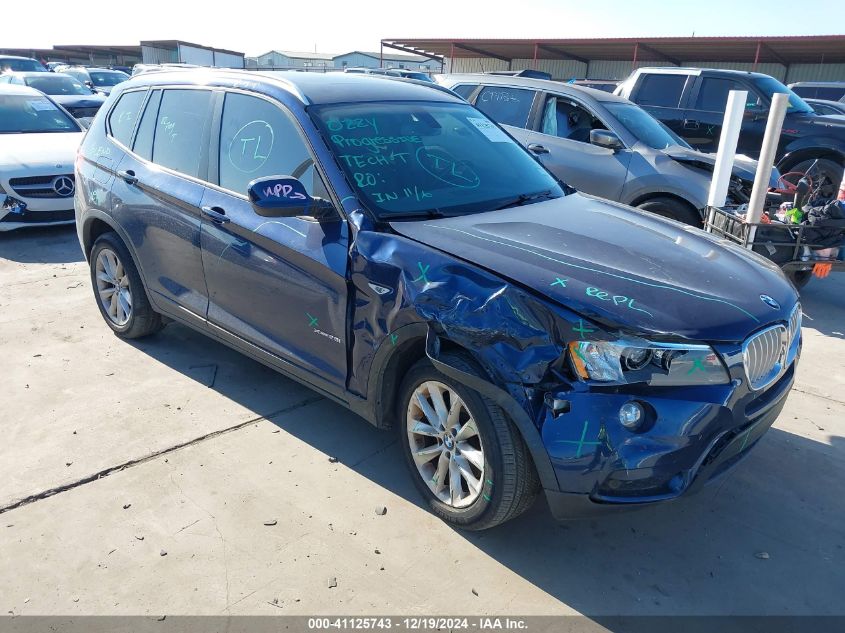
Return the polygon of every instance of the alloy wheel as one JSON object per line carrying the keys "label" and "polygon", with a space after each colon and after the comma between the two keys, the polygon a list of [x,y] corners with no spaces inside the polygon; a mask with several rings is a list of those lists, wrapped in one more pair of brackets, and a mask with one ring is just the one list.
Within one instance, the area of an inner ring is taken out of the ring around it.
{"label": "alloy wheel", "polygon": [[108,248],[104,248],[98,253],[95,265],[95,272],[98,297],[102,307],[111,322],[118,326],[124,326],[132,316],[132,299],[127,271],[116,253]]}
{"label": "alloy wheel", "polygon": [[434,495],[442,502],[454,508],[463,508],[472,504],[482,492],[485,474],[483,447],[476,423],[466,404],[454,390],[442,383],[435,381],[425,381],[415,389],[408,404],[406,426],[411,455],[420,475]]}

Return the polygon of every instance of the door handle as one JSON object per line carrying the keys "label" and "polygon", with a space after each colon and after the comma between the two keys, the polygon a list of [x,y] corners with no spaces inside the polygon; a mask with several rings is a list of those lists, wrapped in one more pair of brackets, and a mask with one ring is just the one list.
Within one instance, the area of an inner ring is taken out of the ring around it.
{"label": "door handle", "polygon": [[684,119],[683,124],[683,129],[699,129],[700,125],[699,121],[690,119]]}
{"label": "door handle", "polygon": [[224,224],[229,222],[231,220],[225,215],[225,210],[217,206],[213,207],[203,206],[201,209],[202,213],[212,221],[217,224]]}
{"label": "door handle", "polygon": [[127,170],[123,171],[120,171],[116,174],[128,184],[133,185],[137,184],[139,180],[136,176],[134,170]]}
{"label": "door handle", "polygon": [[549,154],[549,150],[544,146],[540,144],[536,143],[530,143],[527,147],[528,150],[538,155],[543,154]]}

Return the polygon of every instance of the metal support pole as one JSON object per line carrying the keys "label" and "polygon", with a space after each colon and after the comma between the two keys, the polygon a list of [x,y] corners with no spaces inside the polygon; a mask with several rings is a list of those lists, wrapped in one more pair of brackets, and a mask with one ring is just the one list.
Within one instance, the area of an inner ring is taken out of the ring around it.
{"label": "metal support pole", "polygon": [[757,70],[760,55],[761,49],[761,42],[759,41],[758,40],[757,44],[755,56],[753,65],[752,70],[755,71]]}
{"label": "metal support pole", "polygon": [[450,45],[449,66],[449,71],[450,73],[454,73],[454,54],[455,48],[454,43],[453,41]]}
{"label": "metal support pole", "polygon": [[[771,172],[788,104],[789,95],[785,93],[774,93],[770,110],[751,195],[749,202],[746,220],[749,224],[759,223],[762,213],[766,195],[771,178]],[[752,247],[757,228],[751,225],[749,234],[748,247]]]}
{"label": "metal support pole", "polygon": [[632,65],[632,70],[635,70],[636,68],[638,52],[638,42],[636,42],[634,47]]}
{"label": "metal support pole", "polygon": [[538,45],[536,42],[534,45],[534,49],[532,67],[533,70],[536,70],[537,66],[538,50]]}
{"label": "metal support pole", "polygon": [[708,207],[722,207],[725,203],[736,151],[748,91],[731,90],[729,93],[721,131],[716,160],[707,203]]}

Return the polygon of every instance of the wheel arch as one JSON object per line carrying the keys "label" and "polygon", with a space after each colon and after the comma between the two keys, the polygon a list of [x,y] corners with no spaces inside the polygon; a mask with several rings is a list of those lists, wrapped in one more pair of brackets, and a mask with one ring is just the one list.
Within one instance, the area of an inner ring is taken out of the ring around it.
{"label": "wheel arch", "polygon": [[704,215],[703,209],[696,208],[692,202],[682,196],[675,193],[662,191],[652,191],[641,195],[630,202],[630,206],[637,207],[642,204],[650,201],[663,198],[675,201],[683,205],[693,214],[699,218],[703,225]]}
{"label": "wheel arch", "polygon": [[[98,211],[89,211],[86,215],[82,225],[81,236],[81,244],[86,261],[90,259],[91,250],[98,237],[107,232],[115,232],[129,251],[137,269],[145,288],[148,287],[145,277],[144,271],[133,244],[126,233],[114,219],[104,212]],[[153,303],[152,296],[150,299]]]}
{"label": "wheel arch", "polygon": [[[467,348],[434,332],[427,323],[414,323],[395,330],[396,344],[386,341],[377,352],[371,367],[368,385],[369,420],[376,426],[384,429],[391,428],[396,410],[399,386],[410,367],[419,360],[426,357],[441,373],[473,389],[494,402],[502,409],[517,428],[530,454],[543,489],[559,490],[554,470],[538,429],[522,406],[506,391],[492,382],[483,362]],[[441,354],[446,351],[464,354],[480,368],[483,377],[472,375],[441,360]]]}
{"label": "wheel arch", "polygon": [[654,199],[663,198],[668,198],[682,203],[694,212],[700,214],[700,210],[696,208],[694,204],[689,200],[678,194],[666,191],[651,191],[646,193],[641,194],[630,202],[629,205],[634,207]]}
{"label": "wheel arch", "polygon": [[841,151],[832,148],[820,147],[808,147],[794,150],[783,156],[777,164],[778,170],[782,173],[788,172],[794,166],[806,160],[825,159],[831,160],[841,165],[845,166],[845,154]]}

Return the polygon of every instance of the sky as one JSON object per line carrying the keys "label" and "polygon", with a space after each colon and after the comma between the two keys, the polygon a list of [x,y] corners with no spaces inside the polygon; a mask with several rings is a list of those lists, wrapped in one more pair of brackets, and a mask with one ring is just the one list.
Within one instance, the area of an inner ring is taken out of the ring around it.
{"label": "sky", "polygon": [[818,0],[808,5],[791,0],[619,0],[522,0],[452,1],[313,0],[307,3],[284,0],[138,0],[118,3],[113,0],[85,0],[84,9],[68,10],[66,0],[41,0],[37,3],[4,0],[0,21],[4,26],[1,47],[48,48],[55,44],[136,45],[140,40],[173,39],[238,51],[253,57],[273,49],[341,53],[353,50],[378,50],[381,38],[536,38],[767,35],[808,35],[845,33],[845,3],[841,0]]}

